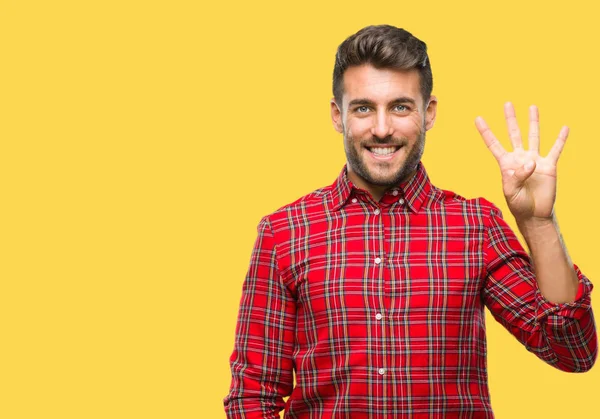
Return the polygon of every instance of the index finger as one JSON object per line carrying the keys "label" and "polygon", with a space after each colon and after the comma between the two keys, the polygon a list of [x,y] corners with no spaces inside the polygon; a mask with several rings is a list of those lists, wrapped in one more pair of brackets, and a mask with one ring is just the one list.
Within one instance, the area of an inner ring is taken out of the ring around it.
{"label": "index finger", "polygon": [[505,153],[507,152],[491,131],[487,124],[482,117],[477,117],[475,120],[475,124],[478,130],[486,145],[498,162]]}

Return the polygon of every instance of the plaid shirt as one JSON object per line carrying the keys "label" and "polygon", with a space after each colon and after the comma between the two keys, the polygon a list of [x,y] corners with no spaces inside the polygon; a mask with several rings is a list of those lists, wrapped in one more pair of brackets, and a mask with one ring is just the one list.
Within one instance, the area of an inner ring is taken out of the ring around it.
{"label": "plaid shirt", "polygon": [[544,299],[537,287],[528,256],[496,207],[482,198],[469,200],[432,186],[421,163],[413,179],[387,192],[379,202],[347,180],[345,168],[333,184],[305,196],[262,219],[243,290],[231,363],[232,379],[230,392],[223,402],[228,418],[277,418],[284,407],[288,418],[492,418],[486,367],[486,339],[484,307],[530,351],[549,364],[564,371],[586,371],[593,365],[597,351],[597,340],[590,300],[591,282],[575,267],[580,283],[575,303],[555,304]]}

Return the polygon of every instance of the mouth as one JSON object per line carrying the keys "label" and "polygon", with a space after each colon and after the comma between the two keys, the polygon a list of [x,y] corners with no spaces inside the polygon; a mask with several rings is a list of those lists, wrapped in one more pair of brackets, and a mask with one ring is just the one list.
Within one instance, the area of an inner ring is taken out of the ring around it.
{"label": "mouth", "polygon": [[388,146],[384,147],[380,146],[372,146],[370,147],[366,147],[372,157],[378,160],[388,160],[392,159],[397,152],[402,146]]}

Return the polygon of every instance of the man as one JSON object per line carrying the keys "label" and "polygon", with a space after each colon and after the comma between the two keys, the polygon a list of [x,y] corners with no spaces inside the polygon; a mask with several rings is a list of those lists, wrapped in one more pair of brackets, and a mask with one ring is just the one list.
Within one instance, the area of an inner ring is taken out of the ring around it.
{"label": "man", "polygon": [[232,387],[224,402],[228,418],[276,418],[284,407],[289,418],[493,418],[487,382],[484,306],[530,351],[549,364],[564,371],[589,371],[597,355],[597,338],[590,302],[591,283],[570,260],[563,244],[553,212],[556,188],[556,164],[568,133],[564,127],[548,156],[539,156],[538,114],[535,106],[530,109],[529,149],[524,148],[511,103],[504,108],[514,151],[506,152],[480,117],[476,121],[477,128],[499,164],[507,203],[532,254],[527,255],[495,206],[482,198],[469,200],[431,185],[421,161],[426,133],[435,123],[437,99],[432,94],[432,75],[425,44],[406,31],[390,26],[371,26],[349,37],[338,48],[333,79],[332,119],[335,129],[343,134],[347,164],[333,184],[309,194],[262,219],[244,286],[231,362]]}

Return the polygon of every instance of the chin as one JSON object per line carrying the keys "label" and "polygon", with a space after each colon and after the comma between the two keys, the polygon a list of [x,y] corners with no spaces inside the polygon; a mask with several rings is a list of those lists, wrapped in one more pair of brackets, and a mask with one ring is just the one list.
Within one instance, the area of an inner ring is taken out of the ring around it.
{"label": "chin", "polygon": [[379,186],[393,186],[399,183],[403,175],[401,170],[392,174],[381,176],[373,175],[372,176],[370,172],[367,180],[372,184]]}
{"label": "chin", "polygon": [[404,181],[413,174],[416,169],[417,165],[414,165],[414,167],[408,167],[404,165],[393,172],[378,176],[375,174],[371,177],[375,184],[379,186],[395,186]]}

